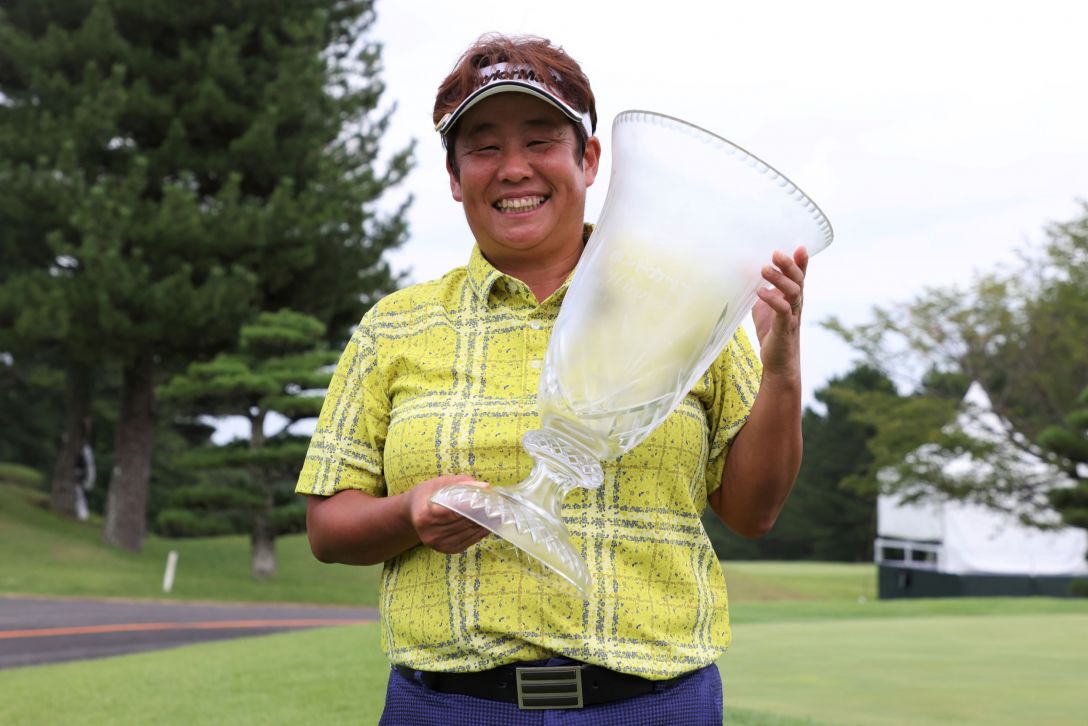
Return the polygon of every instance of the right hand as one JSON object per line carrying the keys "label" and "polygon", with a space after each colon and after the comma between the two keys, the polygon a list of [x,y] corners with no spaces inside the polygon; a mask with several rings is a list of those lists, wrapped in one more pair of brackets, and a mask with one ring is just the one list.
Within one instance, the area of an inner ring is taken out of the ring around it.
{"label": "right hand", "polygon": [[465,550],[490,534],[489,530],[447,508],[431,502],[431,497],[440,489],[455,484],[485,487],[489,485],[464,475],[439,477],[422,482],[408,492],[408,502],[410,522],[422,544],[444,554],[455,554]]}

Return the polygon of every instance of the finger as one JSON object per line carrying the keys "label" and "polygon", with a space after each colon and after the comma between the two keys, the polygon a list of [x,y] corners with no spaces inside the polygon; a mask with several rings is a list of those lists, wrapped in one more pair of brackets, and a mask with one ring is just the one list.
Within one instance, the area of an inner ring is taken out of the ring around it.
{"label": "finger", "polygon": [[796,280],[788,276],[783,270],[771,265],[764,266],[762,273],[762,277],[780,291],[788,300],[793,301],[800,298],[802,287],[803,275],[796,266],[791,261],[790,265],[793,269],[794,273],[800,276],[800,280]]}
{"label": "finger", "polygon": [[471,476],[458,476],[454,477],[440,477],[430,481],[420,486],[422,491],[424,491],[428,501],[440,491],[446,488],[454,486],[472,486],[482,488],[490,488],[489,483],[473,479]]}
{"label": "finger", "polygon": [[444,476],[433,479],[418,485],[414,490],[420,496],[426,499],[429,503],[433,504],[432,499],[438,492],[449,487],[458,486],[474,486],[482,488],[490,487],[488,483],[476,480],[470,476],[464,475],[459,475],[455,476]]}
{"label": "finger", "polygon": [[419,524],[419,529],[427,531],[434,538],[444,536],[457,535],[461,532],[480,527],[476,523],[456,511],[437,504],[431,503],[430,508]]}
{"label": "finger", "polygon": [[435,543],[444,538],[461,536],[462,533],[476,529],[479,526],[458,512],[443,505],[428,501],[420,511],[412,514],[412,524],[421,542],[429,546],[435,546]]}
{"label": "finger", "polygon": [[440,505],[432,505],[443,510],[441,513],[435,512],[437,516],[425,518],[423,524],[429,531],[441,535],[453,535],[461,532],[481,527],[471,519],[453,510],[446,509]]}
{"label": "finger", "polygon": [[437,551],[446,554],[454,554],[465,550],[482,540],[491,532],[487,529],[477,526],[473,530],[455,535],[445,536],[439,538],[435,538],[430,546]]}
{"label": "finger", "polygon": [[458,552],[463,551],[476,544],[486,538],[491,532],[485,528],[479,527],[474,531],[470,532],[459,538],[451,539],[449,545],[454,552]]}
{"label": "finger", "polygon": [[800,269],[803,274],[807,274],[807,269],[810,258],[807,248],[802,245],[797,248],[794,253],[794,261]]}
{"label": "finger", "polygon": [[805,271],[796,258],[797,251],[793,257],[781,251],[775,251],[772,255],[772,263],[776,267],[783,273],[783,275],[797,284],[803,286]]}
{"label": "finger", "polygon": [[774,288],[760,288],[757,292],[757,296],[767,304],[775,313],[786,316],[791,315],[794,311],[789,300],[778,290]]}
{"label": "finger", "polygon": [[485,536],[489,530],[478,525],[470,520],[462,518],[459,522],[449,525],[438,526],[432,525],[421,528],[420,533],[420,541],[427,546],[443,552],[449,552],[453,546],[462,542],[477,541]]}

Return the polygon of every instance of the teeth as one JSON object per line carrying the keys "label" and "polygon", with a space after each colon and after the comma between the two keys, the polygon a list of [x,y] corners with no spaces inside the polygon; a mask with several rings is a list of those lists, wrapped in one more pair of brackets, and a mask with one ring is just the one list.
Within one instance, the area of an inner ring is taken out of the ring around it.
{"label": "teeth", "polygon": [[502,211],[526,211],[537,207],[544,203],[547,197],[541,196],[530,196],[521,198],[503,199],[497,202],[495,206]]}

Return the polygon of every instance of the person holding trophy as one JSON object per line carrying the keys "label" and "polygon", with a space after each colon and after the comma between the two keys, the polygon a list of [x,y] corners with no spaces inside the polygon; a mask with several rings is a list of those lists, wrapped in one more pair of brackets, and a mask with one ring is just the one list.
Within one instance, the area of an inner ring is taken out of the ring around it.
{"label": "person holding trophy", "polygon": [[[308,495],[308,532],[314,556],[324,562],[364,565],[384,563],[381,589],[382,645],[392,665],[382,724],[582,723],[587,724],[721,724],[722,684],[715,663],[731,642],[723,574],[699,518],[707,503],[733,531],[750,538],[769,532],[792,488],[802,456],[799,328],[808,255],[803,247],[765,259],[753,314],[759,354],[738,328],[670,414],[635,447],[601,463],[601,481],[596,489],[574,489],[563,501],[563,518],[593,583],[584,593],[562,590],[509,555],[509,545],[475,522],[431,500],[451,484],[494,491],[524,479],[533,463],[521,446],[523,434],[541,426],[536,394],[549,338],[593,227],[584,222],[586,191],[597,177],[601,149],[593,91],[580,66],[564,50],[540,38],[487,35],[468,49],[438,89],[433,117],[447,152],[446,168],[453,198],[462,205],[474,244],[466,266],[387,296],[365,315],[340,359],[296,491]],[[661,297],[648,302],[666,308],[676,301]]]}

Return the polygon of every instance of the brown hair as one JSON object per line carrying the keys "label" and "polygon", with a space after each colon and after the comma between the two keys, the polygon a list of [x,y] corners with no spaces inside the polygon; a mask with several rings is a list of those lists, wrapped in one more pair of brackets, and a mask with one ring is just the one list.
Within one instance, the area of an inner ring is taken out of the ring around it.
{"label": "brown hair", "polygon": [[[490,32],[477,39],[459,59],[450,73],[439,86],[433,110],[433,121],[436,126],[443,117],[452,111],[484,81],[478,69],[498,63],[505,63],[530,69],[537,80],[547,85],[576,110],[590,115],[591,129],[596,129],[597,119],[594,96],[588,79],[577,62],[560,47],[552,44],[549,40],[534,36],[508,36]],[[443,139],[451,167],[457,172],[453,151],[457,130],[456,124]],[[572,122],[579,137],[579,159],[587,138],[582,125]]]}

